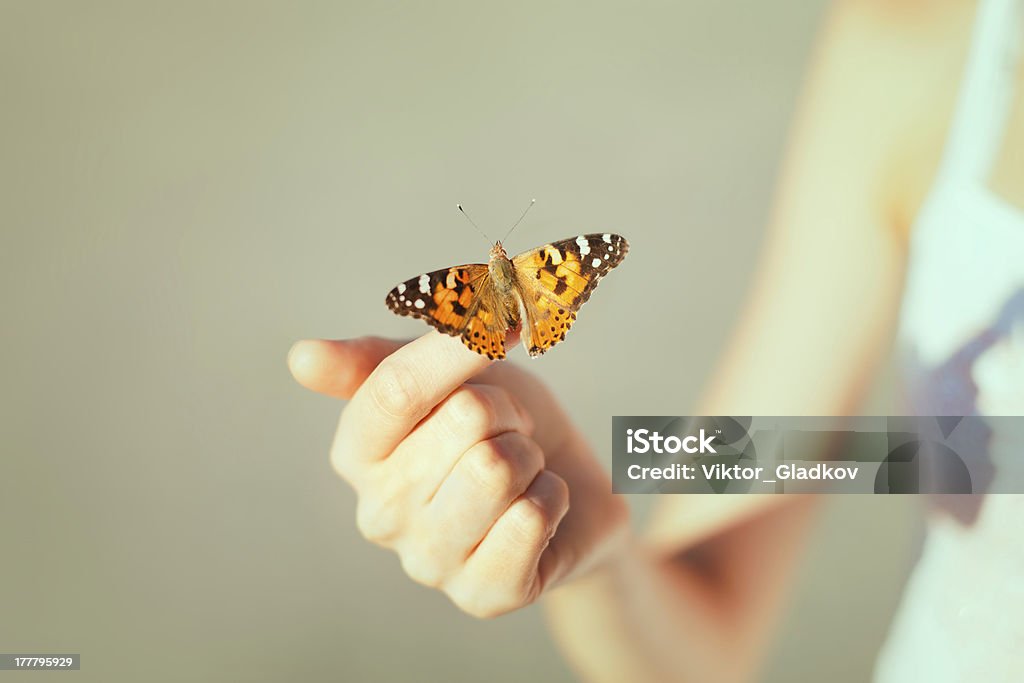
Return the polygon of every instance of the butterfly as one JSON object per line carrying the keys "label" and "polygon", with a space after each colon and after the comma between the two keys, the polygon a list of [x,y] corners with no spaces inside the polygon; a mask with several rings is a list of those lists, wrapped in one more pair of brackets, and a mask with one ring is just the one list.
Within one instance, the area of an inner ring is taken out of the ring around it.
{"label": "butterfly", "polygon": [[386,297],[387,306],[396,314],[422,319],[443,333],[460,338],[469,349],[494,360],[505,358],[505,333],[523,323],[522,340],[530,356],[537,357],[565,338],[581,306],[588,300],[601,278],[622,262],[629,249],[627,240],[618,234],[596,233],[569,238],[539,247],[509,258],[500,240],[490,250],[489,264],[468,264],[426,273],[397,285]]}

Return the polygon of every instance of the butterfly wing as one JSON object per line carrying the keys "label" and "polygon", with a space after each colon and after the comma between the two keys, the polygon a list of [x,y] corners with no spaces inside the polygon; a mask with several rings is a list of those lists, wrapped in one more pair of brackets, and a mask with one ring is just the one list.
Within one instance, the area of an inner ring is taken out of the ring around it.
{"label": "butterfly wing", "polygon": [[461,335],[462,341],[469,349],[487,357],[492,360],[505,358],[505,338],[511,322],[498,311],[504,309],[489,277],[482,284],[479,295],[469,313],[466,326]]}
{"label": "butterfly wing", "polygon": [[575,320],[578,310],[588,300],[601,278],[622,261],[629,249],[628,242],[620,235],[608,233],[595,233],[567,239],[545,245],[518,255],[512,259],[516,274],[516,283],[521,296],[526,317],[523,334],[528,353],[535,358],[563,339]]}
{"label": "butterfly wing", "polygon": [[460,337],[465,345],[472,350],[493,359],[505,358],[504,340],[507,328],[504,320],[495,313],[496,299],[487,264],[468,264],[427,273],[403,282],[391,290],[386,298],[387,305],[396,314],[421,319],[445,334]]}

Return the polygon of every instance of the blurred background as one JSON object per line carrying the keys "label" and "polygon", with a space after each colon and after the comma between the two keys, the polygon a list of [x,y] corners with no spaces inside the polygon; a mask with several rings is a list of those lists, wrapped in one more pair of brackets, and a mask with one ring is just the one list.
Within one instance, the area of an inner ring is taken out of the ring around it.
{"label": "blurred background", "polygon": [[[0,2],[0,242],[3,324],[0,487],[0,652],[81,652],[81,672],[33,674],[43,680],[567,681],[573,678],[547,637],[539,608],[480,623],[404,577],[395,557],[362,541],[354,528],[354,496],[332,473],[326,456],[341,404],[303,391],[288,376],[284,357],[295,338],[376,334],[411,337],[426,328],[388,313],[383,298],[392,285],[425,270],[485,259],[488,245],[454,210],[461,201],[483,229],[498,237],[534,196],[538,204],[507,244],[512,252],[585,231],[621,231],[634,245],[629,258],[585,309],[568,342],[529,366],[543,370],[604,457],[611,414],[687,414],[741,301],[766,218],[788,122],[826,2],[743,3],[703,1],[669,3],[51,2]],[[877,497],[835,499],[822,516],[764,681],[863,681],[868,676],[914,552],[915,515],[910,501]],[[886,411],[884,381],[872,405]],[[603,367],[599,384],[587,368]]]}

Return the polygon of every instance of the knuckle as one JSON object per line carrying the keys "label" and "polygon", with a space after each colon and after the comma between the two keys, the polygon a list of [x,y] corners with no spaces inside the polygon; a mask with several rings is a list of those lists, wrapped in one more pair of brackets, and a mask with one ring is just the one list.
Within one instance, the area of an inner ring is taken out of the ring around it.
{"label": "knuckle", "polygon": [[508,399],[516,415],[522,426],[522,430],[527,434],[532,435],[535,429],[535,425],[533,417],[522,401],[515,394],[507,393]]}
{"label": "knuckle", "polygon": [[467,431],[475,433],[483,433],[498,420],[498,411],[496,399],[489,391],[479,387],[466,385],[452,394],[448,401],[448,413],[451,426],[455,432],[463,433]]}
{"label": "knuckle", "polygon": [[513,537],[513,541],[528,544],[535,544],[538,539],[550,537],[557,521],[555,512],[547,509],[528,499],[524,498],[514,505],[510,507],[506,514],[509,516],[509,532]]}
{"label": "knuckle", "polygon": [[475,582],[468,585],[462,584],[455,588],[447,590],[448,598],[462,611],[476,618],[483,619],[491,619],[516,610],[531,604],[536,598],[535,592],[525,589],[521,590],[517,588],[497,586],[492,582],[484,583]]}
{"label": "knuckle", "polygon": [[361,498],[357,506],[356,519],[357,528],[362,536],[369,541],[381,545],[388,545],[397,535],[398,527],[397,516],[391,506],[385,505]]}
{"label": "knuckle", "polygon": [[476,445],[467,454],[467,466],[469,474],[479,486],[495,495],[502,495],[508,492],[515,484],[518,478],[517,466],[510,452],[509,443],[510,439],[503,436],[487,440]]}
{"label": "knuckle", "polygon": [[477,584],[463,585],[447,591],[448,596],[451,600],[460,610],[473,617],[480,619],[491,619],[511,611],[515,607],[504,607],[494,599],[494,588],[492,587],[488,590]]}
{"label": "knuckle", "polygon": [[416,397],[418,393],[415,382],[414,375],[403,361],[397,359],[393,356],[389,356],[380,363],[372,374],[370,384],[371,395],[378,408],[390,416],[397,418],[407,418],[416,414],[418,408]]}
{"label": "knuckle", "polygon": [[407,552],[400,555],[401,565],[404,572],[415,582],[428,587],[437,588],[443,583],[444,574],[442,565],[433,554],[421,552]]}
{"label": "knuckle", "polygon": [[[521,433],[512,432],[506,435],[515,441],[517,447],[521,449],[524,462],[524,466],[529,472],[531,479],[543,471],[545,460],[544,453],[541,448],[532,437]],[[527,486],[529,481],[524,482]]]}

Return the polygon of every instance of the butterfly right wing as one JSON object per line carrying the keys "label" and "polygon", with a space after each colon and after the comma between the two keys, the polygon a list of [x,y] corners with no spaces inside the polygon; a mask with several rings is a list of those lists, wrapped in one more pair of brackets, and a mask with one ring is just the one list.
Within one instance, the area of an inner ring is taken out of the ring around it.
{"label": "butterfly right wing", "polygon": [[467,264],[427,273],[403,282],[391,290],[386,298],[386,304],[396,314],[421,319],[445,334],[460,337],[469,349],[493,359],[505,358],[504,342],[506,330],[503,325],[504,321],[495,314],[495,296],[487,264]]}
{"label": "butterfly right wing", "polygon": [[629,243],[620,235],[609,233],[593,233],[557,241],[520,254],[512,259],[517,275],[517,284],[526,314],[523,336],[524,343],[530,356],[537,357],[564,339],[582,305],[589,299],[602,277],[622,262],[629,250]]}

